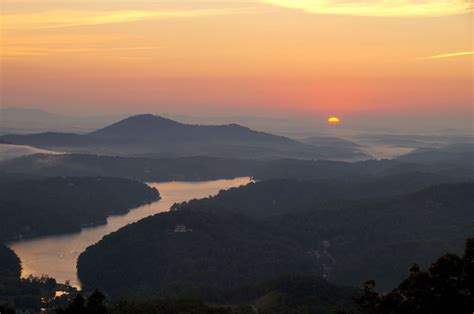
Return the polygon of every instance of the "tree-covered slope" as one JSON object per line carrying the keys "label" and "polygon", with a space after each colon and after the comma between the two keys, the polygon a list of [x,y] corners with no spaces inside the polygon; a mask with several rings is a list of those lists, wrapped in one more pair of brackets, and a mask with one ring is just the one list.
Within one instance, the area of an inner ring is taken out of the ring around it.
{"label": "tree-covered slope", "polygon": [[291,213],[305,212],[311,210],[333,209],[355,201],[368,200],[372,202],[380,199],[402,195],[418,191],[433,185],[448,182],[465,181],[460,179],[434,174],[417,172],[383,176],[351,176],[343,178],[335,178],[320,180],[305,180],[285,179],[261,181],[237,188],[221,191],[215,196],[197,200],[193,200],[180,204],[176,204],[172,207],[182,210],[186,209],[202,211],[212,211],[219,212],[223,211],[241,213],[253,218],[262,218]]}
{"label": "tree-covered slope", "polygon": [[[262,182],[220,193],[218,196],[175,206],[175,211],[150,217],[108,236],[85,252],[79,260],[78,266],[80,279],[89,288],[99,287],[117,294],[131,292],[117,291],[124,279],[127,289],[140,289],[170,293],[195,288],[228,288],[283,274],[308,274],[307,261],[311,259],[313,270],[337,283],[359,286],[366,279],[375,278],[382,289],[392,286],[404,276],[404,272],[415,260],[423,264],[446,251],[459,251],[459,244],[474,231],[474,183],[442,184],[407,194],[381,197],[375,190],[376,184],[372,183],[365,188],[365,198],[337,202],[337,198],[325,199],[328,194],[337,195],[337,191],[304,189],[303,184],[315,187],[312,182],[286,180],[282,182]],[[174,232],[174,227],[182,224],[194,230],[191,232]],[[348,194],[350,189],[343,189],[339,193]],[[295,267],[299,262],[307,266]],[[329,187],[337,189],[337,184]],[[372,190],[374,197],[369,198]]]}
{"label": "tree-covered slope", "polygon": [[[376,279],[382,289],[389,288],[401,279],[412,263],[417,262],[424,266],[428,265],[429,261],[446,252],[459,252],[464,239],[473,235],[474,225],[474,182],[463,184],[445,184],[431,187],[421,191],[403,196],[399,196],[379,201],[368,200],[350,203],[328,209],[320,210],[316,207],[300,213],[284,215],[273,218],[272,223],[275,230],[309,248],[318,243],[324,243],[330,246],[326,250],[334,259],[333,268],[328,275],[331,280],[342,284],[357,285],[367,279]],[[315,248],[321,251],[320,246]]]}
{"label": "tree-covered slope", "polygon": [[124,213],[133,208],[146,203],[158,200],[160,195],[157,190],[137,181],[114,178],[79,178],[57,177],[57,178],[23,180],[16,180],[0,181],[0,240],[6,240],[21,237],[30,237],[51,234],[79,231],[82,226],[104,223],[108,215]]}
{"label": "tree-covered slope", "polygon": [[22,173],[43,176],[74,176],[78,177],[87,176],[122,177],[148,182],[181,181],[199,181],[219,179],[228,179],[243,176],[252,176],[261,162],[256,161],[227,158],[203,157],[161,158],[149,158],[106,156],[79,154],[51,155],[45,154],[36,154],[10,160],[0,163],[0,171],[11,173]]}
{"label": "tree-covered slope", "polygon": [[153,293],[167,295],[216,297],[225,289],[235,288],[287,274],[321,274],[321,268],[314,263],[314,258],[306,252],[296,243],[287,239],[273,236],[264,225],[258,224],[240,215],[218,214],[180,211],[159,214],[139,221],[105,237],[96,244],[90,247],[78,258],[78,275],[86,290],[98,288],[116,297],[126,295]]}
{"label": "tree-covered slope", "polygon": [[439,182],[437,177],[413,174],[412,176],[389,176],[376,179],[332,182],[285,180],[265,181],[221,192],[217,196],[175,205],[176,210],[207,212],[227,212],[240,213],[257,219],[276,234],[294,240],[318,257],[319,262],[326,266],[326,274],[330,279],[343,284],[358,285],[364,280],[370,278],[377,279],[381,288],[389,287],[402,278],[406,269],[415,261],[426,264],[432,259],[446,251],[452,250],[457,251],[464,238],[471,236],[474,229],[474,183],[447,184],[428,186]]}

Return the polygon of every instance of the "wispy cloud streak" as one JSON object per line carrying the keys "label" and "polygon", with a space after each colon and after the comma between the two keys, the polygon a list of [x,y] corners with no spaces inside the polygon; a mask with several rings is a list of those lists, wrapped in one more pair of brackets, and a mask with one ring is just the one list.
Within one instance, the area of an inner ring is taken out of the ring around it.
{"label": "wispy cloud streak", "polygon": [[437,16],[465,14],[473,11],[473,5],[471,0],[433,0],[429,1],[409,0],[365,0],[361,1],[347,0],[260,0],[261,2],[278,6],[294,9],[299,9],[308,13],[319,14],[349,15],[360,16]]}
{"label": "wispy cloud streak", "polygon": [[72,11],[55,11],[39,13],[19,14],[3,15],[2,18],[1,28],[5,31],[17,31],[37,29],[60,28],[84,26],[90,26],[107,24],[136,22],[149,19],[170,18],[188,18],[228,14],[235,13],[228,9],[197,9],[195,10],[182,10],[172,11],[150,10],[133,10],[102,12]]}
{"label": "wispy cloud streak", "polygon": [[435,59],[446,58],[457,57],[461,56],[474,55],[474,51],[466,51],[462,52],[448,53],[445,54],[435,55],[427,57],[429,59]]}

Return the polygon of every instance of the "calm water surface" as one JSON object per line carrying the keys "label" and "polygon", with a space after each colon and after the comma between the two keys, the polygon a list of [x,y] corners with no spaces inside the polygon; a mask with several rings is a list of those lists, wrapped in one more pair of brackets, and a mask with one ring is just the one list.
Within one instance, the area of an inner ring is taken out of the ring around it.
{"label": "calm water surface", "polygon": [[131,210],[128,214],[109,217],[106,225],[82,229],[80,233],[56,236],[43,237],[37,239],[15,242],[8,245],[17,253],[23,264],[22,276],[26,277],[31,274],[35,276],[46,274],[62,283],[69,279],[72,286],[81,287],[76,274],[76,262],[79,255],[89,246],[101,240],[103,236],[115,231],[124,226],[154,214],[167,211],[176,202],[186,201],[195,198],[201,198],[216,194],[220,190],[247,184],[251,181],[249,177],[232,179],[201,182],[182,182],[150,183],[148,184],[158,189],[162,197],[160,201]]}

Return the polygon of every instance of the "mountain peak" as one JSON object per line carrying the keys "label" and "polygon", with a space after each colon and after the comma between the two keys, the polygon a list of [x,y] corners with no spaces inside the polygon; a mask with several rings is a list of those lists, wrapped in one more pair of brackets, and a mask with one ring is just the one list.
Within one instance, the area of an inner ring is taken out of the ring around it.
{"label": "mountain peak", "polygon": [[150,123],[168,123],[176,125],[181,124],[175,121],[158,115],[148,114],[139,114],[141,115],[137,115],[126,118],[118,122],[119,123],[135,122]]}
{"label": "mountain peak", "polygon": [[182,124],[173,120],[151,114],[142,114],[129,117],[109,126],[90,133],[91,136],[106,137],[139,137],[148,135],[175,127],[182,126]]}

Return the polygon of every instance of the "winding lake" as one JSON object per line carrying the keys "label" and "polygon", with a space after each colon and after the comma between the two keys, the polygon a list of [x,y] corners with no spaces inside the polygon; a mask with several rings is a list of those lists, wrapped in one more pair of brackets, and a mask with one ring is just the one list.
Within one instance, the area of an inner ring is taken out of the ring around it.
{"label": "winding lake", "polygon": [[128,214],[109,217],[106,225],[86,228],[79,233],[55,236],[50,236],[10,243],[9,247],[13,249],[22,261],[22,277],[30,275],[39,276],[46,274],[60,282],[70,281],[72,286],[81,287],[76,272],[76,262],[79,255],[89,246],[101,240],[103,236],[115,231],[126,225],[137,221],[154,214],[167,211],[176,202],[186,201],[195,198],[201,198],[216,194],[220,190],[247,184],[252,180],[246,177],[229,180],[220,180],[200,182],[182,182],[148,183],[158,189],[162,198],[162,200],[131,210]]}

